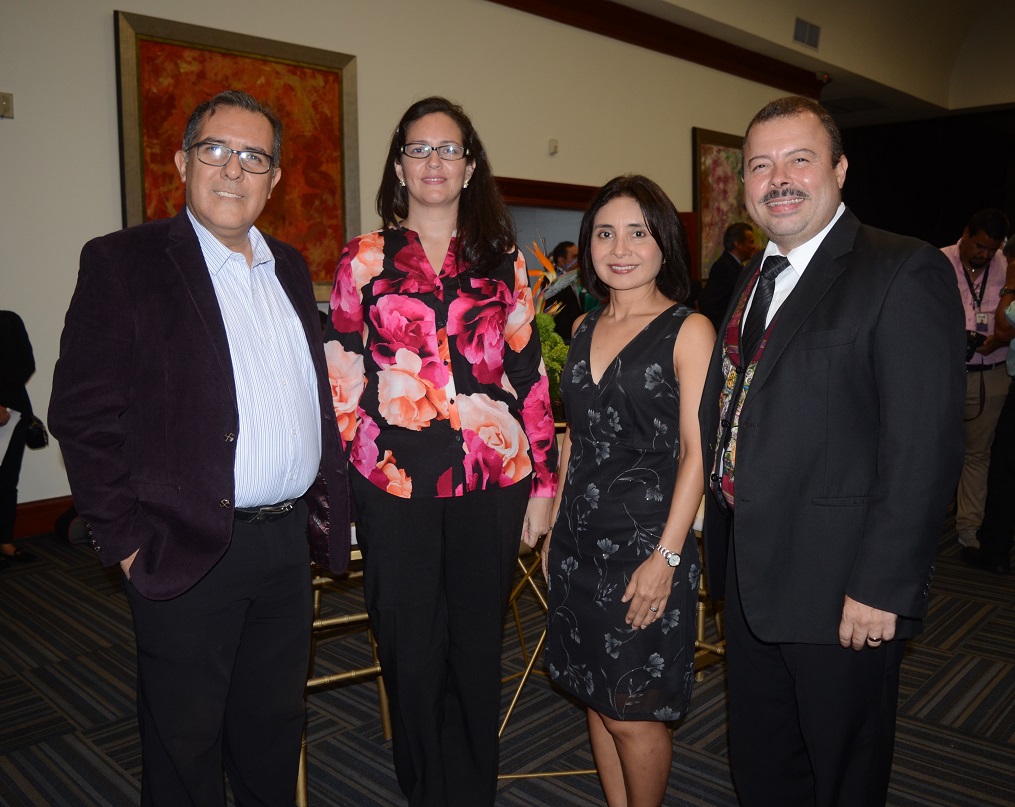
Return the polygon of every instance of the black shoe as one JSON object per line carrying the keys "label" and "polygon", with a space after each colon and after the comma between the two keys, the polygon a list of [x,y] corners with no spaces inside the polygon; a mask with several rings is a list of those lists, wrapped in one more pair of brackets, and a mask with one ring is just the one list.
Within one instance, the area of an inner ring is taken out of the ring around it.
{"label": "black shoe", "polygon": [[961,559],[966,563],[971,566],[997,574],[1006,575],[1011,574],[1010,560],[1009,562],[984,555],[980,548],[964,547],[961,550]]}
{"label": "black shoe", "polygon": [[19,563],[30,562],[37,560],[37,555],[29,551],[18,548],[15,548],[13,553],[0,552],[0,556],[6,561]]}

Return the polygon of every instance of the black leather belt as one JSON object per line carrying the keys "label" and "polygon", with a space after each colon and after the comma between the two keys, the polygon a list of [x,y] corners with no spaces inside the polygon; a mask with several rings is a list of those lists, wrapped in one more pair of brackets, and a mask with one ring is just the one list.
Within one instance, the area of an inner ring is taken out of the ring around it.
{"label": "black leather belt", "polygon": [[292,499],[272,505],[268,505],[254,508],[235,508],[234,513],[235,520],[245,523],[252,523],[271,522],[283,518],[293,511],[297,499]]}
{"label": "black leather belt", "polygon": [[1000,362],[985,364],[967,364],[966,367],[967,372],[981,372],[1005,365],[1005,360]]}

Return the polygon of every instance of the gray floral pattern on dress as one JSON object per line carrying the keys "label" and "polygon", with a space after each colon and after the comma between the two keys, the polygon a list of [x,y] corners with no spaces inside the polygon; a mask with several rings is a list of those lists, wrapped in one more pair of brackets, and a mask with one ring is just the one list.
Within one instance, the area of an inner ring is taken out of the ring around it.
{"label": "gray floral pattern on dress", "polygon": [[677,304],[657,317],[621,351],[597,384],[592,379],[589,360],[592,333],[601,312],[589,314],[574,336],[561,387],[571,432],[572,449],[550,550],[547,661],[552,681],[600,712],[617,719],[676,720],[686,712],[693,680],[693,618],[700,572],[696,539],[689,535],[662,617],[646,630],[634,630],[624,621],[629,605],[620,601],[633,573],[658,544],[672,498],[679,450],[679,388],[672,366],[673,342],[690,309]]}

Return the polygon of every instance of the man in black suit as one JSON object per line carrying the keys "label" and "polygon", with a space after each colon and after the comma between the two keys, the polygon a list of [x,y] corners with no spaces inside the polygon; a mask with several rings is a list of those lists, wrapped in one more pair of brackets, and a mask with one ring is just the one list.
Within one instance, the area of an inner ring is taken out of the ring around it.
{"label": "man in black suit", "polygon": [[949,263],[931,245],[864,226],[840,202],[847,166],[837,126],[824,109],[807,98],[788,98],[770,103],[750,122],[744,144],[745,203],[771,243],[743,274],[721,329],[700,406],[705,464],[710,471],[705,530],[711,593],[726,598],[731,766],[743,805],[868,807],[885,803],[892,757],[900,664],[905,640],[919,633],[926,609],[936,547],[961,463],[964,328],[961,306]]}
{"label": "man in black suit", "polygon": [[272,111],[244,92],[227,91],[196,107],[175,161],[186,190],[186,207],[173,219],[154,221],[93,240],[82,251],[79,279],[63,331],[49,414],[52,431],[60,442],[76,506],[87,522],[94,548],[106,565],[120,564],[133,616],[138,652],[137,700],[142,746],[142,805],[224,805],[223,765],[238,805],[293,805],[304,715],[311,621],[310,557],[343,571],[350,551],[347,482],[309,272],[298,251],[253,227],[280,176],[281,124]]}
{"label": "man in black suit", "polygon": [[578,248],[573,242],[563,241],[556,246],[549,256],[560,277],[569,272],[575,272],[575,280],[547,301],[547,305],[560,304],[560,310],[554,315],[554,331],[563,338],[566,345],[570,343],[575,320],[584,313],[581,301],[581,287],[577,280],[577,266]]}
{"label": "man in black suit", "polygon": [[757,251],[753,229],[748,222],[736,222],[727,227],[723,236],[724,251],[710,268],[707,282],[698,299],[699,312],[708,317],[717,331],[725,315],[744,265]]}

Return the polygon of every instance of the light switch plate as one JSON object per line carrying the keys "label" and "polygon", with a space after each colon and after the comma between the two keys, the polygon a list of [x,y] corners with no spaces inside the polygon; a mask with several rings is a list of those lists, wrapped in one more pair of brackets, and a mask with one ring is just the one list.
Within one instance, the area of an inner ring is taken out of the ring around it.
{"label": "light switch plate", "polygon": [[0,119],[8,119],[14,117],[14,98],[12,93],[0,92]]}

